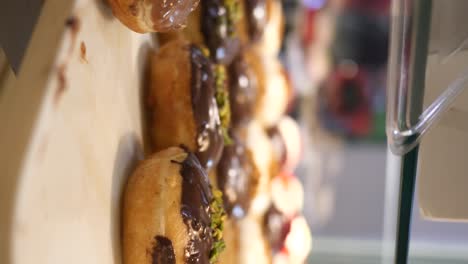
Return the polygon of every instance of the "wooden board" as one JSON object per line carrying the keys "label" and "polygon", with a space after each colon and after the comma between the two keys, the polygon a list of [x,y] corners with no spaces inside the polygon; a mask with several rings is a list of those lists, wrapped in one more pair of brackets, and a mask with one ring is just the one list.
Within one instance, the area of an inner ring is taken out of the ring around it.
{"label": "wooden board", "polygon": [[143,157],[143,127],[141,106],[143,73],[147,53],[152,44],[151,36],[134,33],[123,26],[114,18],[102,0],[90,0],[74,1],[51,0],[44,2],[44,6],[15,85],[4,90],[0,99],[0,119],[3,123],[0,132],[0,210],[0,263],[120,263],[120,244],[119,222],[120,196],[123,184],[135,162]]}

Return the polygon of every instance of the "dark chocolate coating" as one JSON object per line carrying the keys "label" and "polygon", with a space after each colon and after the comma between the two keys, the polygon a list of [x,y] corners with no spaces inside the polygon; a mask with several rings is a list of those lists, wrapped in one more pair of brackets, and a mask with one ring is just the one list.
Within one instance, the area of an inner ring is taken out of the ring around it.
{"label": "dark chocolate coating", "polygon": [[230,64],[234,57],[238,54],[240,47],[240,41],[235,32],[235,28],[234,24],[230,22],[228,11],[225,0],[205,0],[200,2],[201,8],[201,15],[200,17],[201,31],[207,46],[210,51],[211,58],[216,62],[226,65]]}
{"label": "dark chocolate coating", "polygon": [[232,136],[233,144],[229,145],[224,148],[222,157],[218,166],[217,175],[218,185],[223,193],[225,211],[230,215],[236,218],[241,218],[245,216],[251,203],[252,195],[252,189],[255,184],[255,174],[256,172],[252,158],[250,153],[242,142],[236,136]]}
{"label": "dark chocolate coating", "polygon": [[210,253],[213,243],[211,224],[210,203],[213,198],[207,174],[193,153],[188,152],[187,158],[181,163],[180,175],[182,176],[181,214],[189,235],[189,241],[185,249],[185,262],[189,264],[196,263],[209,264]]}
{"label": "dark chocolate coating", "polygon": [[174,264],[176,263],[175,259],[175,255],[173,247],[171,240],[166,237],[162,236],[156,236],[155,239],[155,244],[153,248],[152,259],[152,263],[155,264]]}
{"label": "dark chocolate coating", "polygon": [[242,56],[237,56],[228,68],[229,78],[229,94],[231,114],[231,126],[236,127],[251,120],[254,113],[254,109],[257,93],[257,81],[252,71]]}
{"label": "dark chocolate coating", "polygon": [[191,73],[192,105],[197,128],[197,149],[196,154],[200,162],[205,169],[209,169],[216,166],[221,156],[224,143],[218,109],[215,98],[215,83],[213,71],[213,66],[209,59],[205,56],[199,48],[192,44],[190,49],[191,63]]}
{"label": "dark chocolate coating", "polygon": [[277,126],[273,126],[266,131],[271,141],[273,148],[275,158],[279,165],[279,169],[283,167],[285,163],[287,158],[286,145],[282,135],[281,134]]}
{"label": "dark chocolate coating", "polygon": [[260,39],[263,33],[267,20],[266,0],[245,0],[245,11],[248,27],[248,31],[249,37],[251,41],[256,41]]}
{"label": "dark chocolate coating", "polygon": [[289,232],[291,227],[290,222],[285,215],[280,212],[273,204],[265,214],[263,223],[264,225],[264,233],[271,247],[273,253],[280,251],[284,245],[287,236]]}

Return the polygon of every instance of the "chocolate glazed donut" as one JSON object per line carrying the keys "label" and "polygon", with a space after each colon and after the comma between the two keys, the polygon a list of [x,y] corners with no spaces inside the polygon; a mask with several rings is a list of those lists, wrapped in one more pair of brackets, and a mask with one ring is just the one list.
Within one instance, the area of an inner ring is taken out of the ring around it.
{"label": "chocolate glazed donut", "polygon": [[139,33],[154,32],[161,32],[181,28],[186,22],[188,15],[197,7],[199,0],[107,0],[114,14],[121,22],[132,30]]}
{"label": "chocolate glazed donut", "polygon": [[125,264],[163,264],[185,263],[192,264],[197,263],[208,264],[212,262],[220,252],[222,241],[222,209],[221,201],[214,196],[211,190],[207,175],[194,155],[179,147],[172,147],[157,153],[141,163],[129,179],[125,190],[123,202],[123,258]]}
{"label": "chocolate glazed donut", "polygon": [[263,34],[264,28],[266,24],[267,20],[267,7],[266,0],[244,0],[245,10],[245,16],[247,20],[248,28],[248,33],[251,41],[255,42],[260,39]]}
{"label": "chocolate glazed donut", "polygon": [[222,128],[215,96],[214,66],[200,48],[181,39],[177,39],[166,44],[160,49],[158,53],[152,56],[150,76],[150,83],[148,101],[152,129],[151,133],[154,150],[160,150],[173,146],[184,145],[195,154],[204,168],[208,170],[216,166],[221,156],[224,144]]}
{"label": "chocolate glazed donut", "polygon": [[235,24],[237,19],[239,19],[238,0],[203,0],[200,6],[201,11],[200,18],[201,29],[206,45],[210,51],[210,57],[217,62],[225,64],[229,64],[237,54],[239,52],[240,42],[236,34]]}
{"label": "chocolate glazed donut", "polygon": [[224,206],[227,213],[235,218],[243,218],[247,213],[257,184],[259,176],[252,157],[252,153],[247,149],[245,145],[236,134],[231,133],[232,143],[224,148],[222,157],[217,168],[217,181],[219,189],[223,192],[223,196]]}
{"label": "chocolate glazed donut", "polygon": [[209,56],[215,63],[219,63],[225,65],[229,65],[240,50],[241,44],[236,27],[236,23],[240,18],[242,13],[239,7],[239,0],[203,0],[195,11],[189,16],[187,26],[182,31],[159,34],[159,42],[166,43],[171,40],[180,38],[185,39],[200,46],[206,46],[209,52]]}
{"label": "chocolate glazed donut", "polygon": [[228,68],[229,72],[229,95],[231,111],[231,126],[234,128],[248,123],[253,118],[254,112],[254,106],[256,101],[257,91],[257,80],[249,64],[245,61],[244,56],[240,54],[234,60]]}

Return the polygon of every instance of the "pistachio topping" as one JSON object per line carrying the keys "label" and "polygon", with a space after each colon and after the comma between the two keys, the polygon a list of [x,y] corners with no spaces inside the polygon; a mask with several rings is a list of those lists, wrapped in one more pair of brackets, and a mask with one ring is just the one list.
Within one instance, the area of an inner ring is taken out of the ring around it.
{"label": "pistachio topping", "polygon": [[228,134],[228,130],[230,126],[231,120],[231,116],[229,98],[227,87],[226,69],[223,65],[217,64],[215,67],[215,74],[216,96],[215,94],[217,105],[218,105],[219,113],[224,140],[224,144],[228,145],[232,144],[232,140]]}
{"label": "pistachio topping", "polygon": [[212,248],[210,252],[210,263],[212,264],[217,263],[219,255],[223,251],[225,247],[225,243],[223,239],[224,222],[226,218],[226,214],[223,207],[222,192],[219,190],[212,187],[213,199],[210,205],[211,219],[211,225],[213,240],[213,244]]}
{"label": "pistachio topping", "polygon": [[201,46],[199,47],[202,52],[202,54],[206,57],[210,57],[210,52],[208,48],[204,46]]}
{"label": "pistachio topping", "polygon": [[239,6],[239,1],[237,0],[224,0],[227,11],[227,25],[229,29],[229,33],[231,36],[234,35],[235,31],[234,29],[236,24],[242,16],[241,9]]}

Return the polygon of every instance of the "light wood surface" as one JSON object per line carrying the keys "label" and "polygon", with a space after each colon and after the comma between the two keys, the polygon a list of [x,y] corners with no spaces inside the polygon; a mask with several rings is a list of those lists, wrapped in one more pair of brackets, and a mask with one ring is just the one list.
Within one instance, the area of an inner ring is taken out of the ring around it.
{"label": "light wood surface", "polygon": [[143,155],[141,94],[145,56],[152,43],[150,35],[142,35],[130,31],[114,19],[102,0],[65,1],[61,0],[50,0],[45,3],[15,85],[4,89],[0,98],[0,118],[2,125],[0,131],[0,263],[24,264],[29,263],[120,263],[120,234],[119,229],[121,189],[131,169]]}

